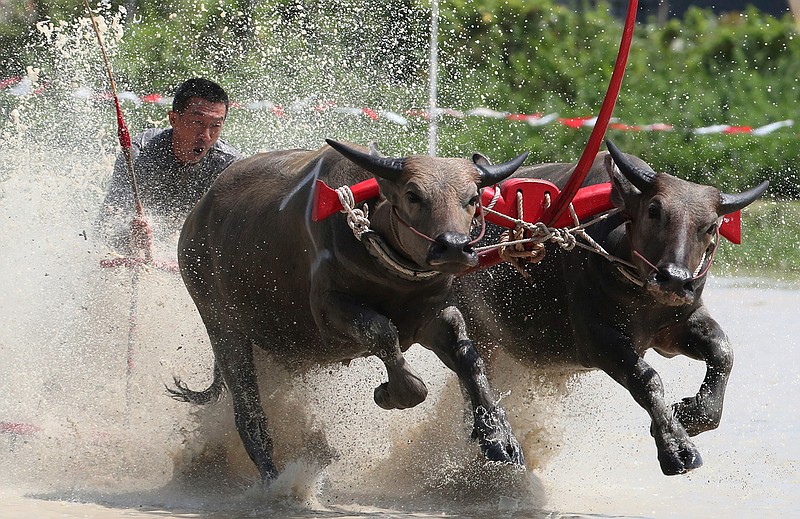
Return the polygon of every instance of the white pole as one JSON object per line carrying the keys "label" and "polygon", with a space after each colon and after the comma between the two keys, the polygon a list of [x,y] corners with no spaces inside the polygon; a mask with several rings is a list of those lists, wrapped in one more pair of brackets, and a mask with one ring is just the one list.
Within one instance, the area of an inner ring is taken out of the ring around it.
{"label": "white pole", "polygon": [[800,0],[789,0],[788,2],[796,22],[799,29],[800,27]]}
{"label": "white pole", "polygon": [[430,47],[429,81],[429,155],[433,157],[437,156],[438,126],[437,90],[438,72],[438,31],[439,11],[438,0],[432,0]]}

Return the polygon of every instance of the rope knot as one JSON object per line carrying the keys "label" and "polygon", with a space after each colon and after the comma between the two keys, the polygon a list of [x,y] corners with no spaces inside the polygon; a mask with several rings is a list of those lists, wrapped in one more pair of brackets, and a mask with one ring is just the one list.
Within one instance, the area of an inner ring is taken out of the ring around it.
{"label": "rope knot", "polygon": [[569,251],[573,250],[577,244],[577,240],[574,234],[567,228],[553,228],[550,240],[555,243],[564,250]]}
{"label": "rope knot", "polygon": [[350,187],[346,185],[335,189],[343,208],[341,212],[347,214],[347,222],[355,237],[360,240],[362,235],[370,230],[369,211],[368,207],[365,203],[362,208],[356,208],[354,196]]}

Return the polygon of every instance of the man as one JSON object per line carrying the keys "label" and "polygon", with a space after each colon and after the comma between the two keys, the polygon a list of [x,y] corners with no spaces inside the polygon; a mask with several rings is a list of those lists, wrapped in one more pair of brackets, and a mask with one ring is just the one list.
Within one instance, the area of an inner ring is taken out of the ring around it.
{"label": "man", "polygon": [[[222,171],[241,156],[238,150],[219,139],[229,108],[229,99],[224,89],[212,81],[201,78],[192,78],[180,85],[175,94],[168,116],[171,128],[164,129],[150,128],[132,140],[131,152],[139,196],[146,214],[158,216],[173,221],[172,230],[179,228],[188,212],[207,190]],[[120,154],[116,161],[110,187],[106,196],[98,223],[98,230],[112,247],[124,253],[135,253],[149,248],[152,241],[152,231],[147,220],[137,217],[130,175],[124,154]]]}

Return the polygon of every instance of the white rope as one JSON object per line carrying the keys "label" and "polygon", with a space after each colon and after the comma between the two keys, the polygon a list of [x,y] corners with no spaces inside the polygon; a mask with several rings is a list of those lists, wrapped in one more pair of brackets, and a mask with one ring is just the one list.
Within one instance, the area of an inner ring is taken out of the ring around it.
{"label": "white rope", "polygon": [[362,235],[370,230],[369,210],[366,204],[362,208],[355,208],[355,199],[350,187],[345,185],[335,190],[342,205],[341,213],[347,213],[347,222],[355,237],[360,240]]}
{"label": "white rope", "polygon": [[[483,251],[520,244],[538,244],[550,241],[565,250],[570,251],[577,247],[586,249],[597,253],[609,260],[627,263],[620,259],[612,256],[607,252],[586,233],[585,229],[617,213],[620,209],[613,209],[603,213],[585,224],[580,224],[571,204],[570,209],[573,218],[574,226],[559,228],[549,227],[542,222],[529,223],[486,208],[491,213],[506,219],[515,224],[522,227],[532,235],[528,238],[503,242],[478,248],[476,250]],[[580,242],[579,238],[585,242]]]}
{"label": "white rope", "polygon": [[494,206],[497,202],[499,200],[501,193],[501,191],[495,183],[494,188],[495,192],[492,198],[489,203],[485,208],[489,210],[492,210]]}

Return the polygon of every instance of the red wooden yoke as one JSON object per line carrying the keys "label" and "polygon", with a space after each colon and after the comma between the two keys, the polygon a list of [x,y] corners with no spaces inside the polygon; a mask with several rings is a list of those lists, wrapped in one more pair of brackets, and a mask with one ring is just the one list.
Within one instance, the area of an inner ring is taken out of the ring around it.
{"label": "red wooden yoke", "polygon": [[[513,220],[518,219],[528,223],[541,222],[547,209],[546,202],[547,196],[551,201],[559,199],[561,193],[555,185],[545,180],[522,178],[513,178],[502,182],[499,186],[500,192],[498,196],[494,187],[487,187],[482,191],[481,202],[484,207],[490,207],[496,212],[508,216],[509,220],[487,211],[486,220],[502,227],[513,228],[515,224]],[[583,221],[614,208],[611,199],[611,184],[609,182],[579,188],[571,202],[578,219]],[[312,216],[312,221],[320,221],[343,209],[337,192],[318,179],[315,188]],[[741,242],[741,228],[740,211],[725,216],[720,227],[720,234],[736,245]],[[379,196],[379,188],[376,179],[368,179],[350,187],[356,204]],[[564,212],[550,227],[571,227],[573,223],[569,212]],[[522,194],[522,217],[517,213],[517,193]]]}

